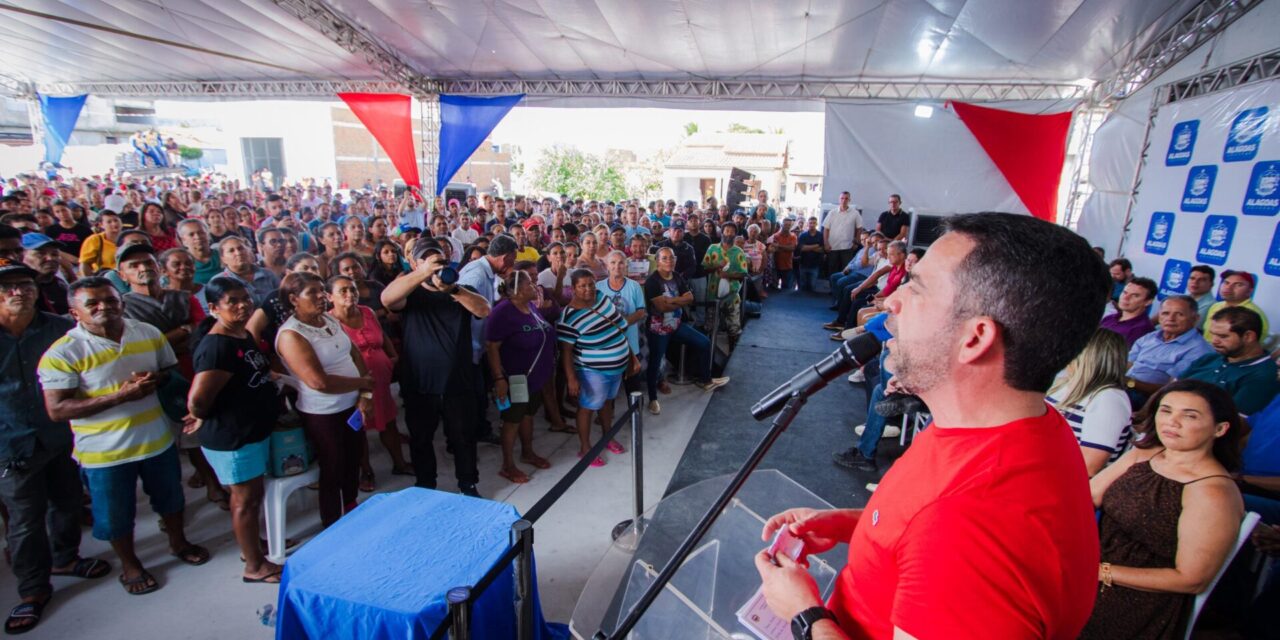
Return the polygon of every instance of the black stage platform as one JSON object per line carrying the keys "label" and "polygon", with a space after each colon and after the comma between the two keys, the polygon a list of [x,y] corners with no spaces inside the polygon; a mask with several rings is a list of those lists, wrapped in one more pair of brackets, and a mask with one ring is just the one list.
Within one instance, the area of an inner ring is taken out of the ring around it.
{"label": "black stage platform", "polygon": [[[666,490],[668,494],[705,479],[737,471],[768,428],[769,422],[756,422],[748,411],[756,401],[805,367],[827,356],[837,346],[821,326],[834,317],[827,294],[795,292],[775,292],[766,300],[762,316],[748,322],[741,341],[724,370],[732,379],[730,384],[716,392],[695,431]],[[831,455],[856,443],[853,427],[864,421],[869,388],[838,379],[811,398],[786,433],[781,436],[758,468],[779,470],[836,507],[861,507],[870,499],[866,484],[878,481],[878,474],[860,473],[834,465]],[[903,451],[895,440],[882,440],[878,453],[882,471]]]}

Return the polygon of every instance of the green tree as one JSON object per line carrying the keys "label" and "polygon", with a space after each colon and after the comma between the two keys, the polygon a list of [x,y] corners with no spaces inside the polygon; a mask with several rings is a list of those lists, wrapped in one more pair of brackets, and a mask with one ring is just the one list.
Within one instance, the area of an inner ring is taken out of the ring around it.
{"label": "green tree", "polygon": [[535,189],[544,193],[566,194],[573,198],[621,200],[627,196],[626,181],[622,169],[593,154],[586,153],[572,146],[557,145],[543,150],[532,169],[533,175],[532,184]]}
{"label": "green tree", "polygon": [[699,131],[699,125],[695,122],[689,122],[684,125],[684,129],[686,137],[691,136]]}
{"label": "green tree", "polygon": [[751,127],[736,122],[730,124],[727,132],[732,133],[764,134],[766,132],[762,129]]}

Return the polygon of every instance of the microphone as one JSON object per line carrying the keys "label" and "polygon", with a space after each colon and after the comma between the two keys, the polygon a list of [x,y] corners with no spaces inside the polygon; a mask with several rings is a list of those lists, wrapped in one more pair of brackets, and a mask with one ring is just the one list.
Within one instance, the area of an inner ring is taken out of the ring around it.
{"label": "microphone", "polygon": [[864,333],[846,341],[830,355],[812,366],[801,371],[788,381],[771,392],[754,405],[751,410],[752,416],[757,420],[762,420],[780,411],[790,397],[797,392],[806,398],[822,389],[832,380],[847,373],[853,369],[864,365],[879,355],[882,347],[880,340],[869,332]]}

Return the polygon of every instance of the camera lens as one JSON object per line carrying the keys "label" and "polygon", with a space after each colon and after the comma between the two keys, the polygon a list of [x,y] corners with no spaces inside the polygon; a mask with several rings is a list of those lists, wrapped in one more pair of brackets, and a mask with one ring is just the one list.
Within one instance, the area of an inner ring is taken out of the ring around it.
{"label": "camera lens", "polygon": [[459,277],[458,270],[447,266],[440,269],[437,273],[437,275],[442,283],[446,285],[453,285],[458,281]]}

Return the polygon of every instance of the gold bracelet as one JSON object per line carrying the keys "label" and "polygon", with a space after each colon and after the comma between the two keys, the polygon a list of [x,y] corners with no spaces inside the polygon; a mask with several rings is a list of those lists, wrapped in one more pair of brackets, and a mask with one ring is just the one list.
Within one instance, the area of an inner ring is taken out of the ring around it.
{"label": "gold bracelet", "polygon": [[1111,564],[1104,561],[1101,565],[1101,581],[1104,589],[1109,588],[1113,586],[1113,578],[1111,570]]}

